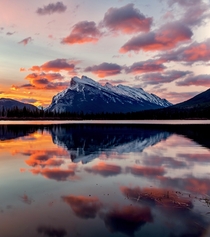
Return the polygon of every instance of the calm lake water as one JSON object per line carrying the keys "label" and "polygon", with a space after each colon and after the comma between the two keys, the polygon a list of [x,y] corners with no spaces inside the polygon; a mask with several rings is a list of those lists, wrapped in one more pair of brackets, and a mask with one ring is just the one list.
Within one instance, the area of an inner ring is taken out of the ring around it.
{"label": "calm lake water", "polygon": [[210,125],[178,125],[134,124],[69,124],[57,125],[53,124],[37,125],[0,125],[0,237],[35,237],[96,236],[105,237],[109,236],[178,237],[210,237],[210,139],[209,135]]}

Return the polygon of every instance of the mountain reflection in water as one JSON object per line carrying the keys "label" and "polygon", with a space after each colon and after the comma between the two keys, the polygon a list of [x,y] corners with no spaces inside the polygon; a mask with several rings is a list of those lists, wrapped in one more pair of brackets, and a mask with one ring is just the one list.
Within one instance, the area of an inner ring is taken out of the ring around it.
{"label": "mountain reflection in water", "polygon": [[94,124],[88,125],[78,125],[0,125],[0,149],[1,155],[0,162],[0,236],[8,237],[25,236],[53,236],[57,237],[70,236],[138,236],[177,237],[190,236],[201,237],[210,236],[210,176],[209,172],[210,164],[210,141],[206,133],[209,129],[209,125],[98,125]]}

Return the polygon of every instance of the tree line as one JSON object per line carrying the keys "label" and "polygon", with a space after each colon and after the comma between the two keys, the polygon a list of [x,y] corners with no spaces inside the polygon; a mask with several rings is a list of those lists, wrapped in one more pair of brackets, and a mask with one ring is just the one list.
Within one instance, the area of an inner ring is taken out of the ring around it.
{"label": "tree line", "polygon": [[198,107],[189,109],[173,108],[169,108],[150,110],[141,111],[137,112],[123,113],[95,113],[73,112],[52,112],[46,111],[42,109],[31,110],[25,107],[21,109],[16,106],[16,107],[9,109],[5,109],[3,106],[0,112],[0,119],[27,119],[34,120],[39,119],[46,120],[44,119],[61,120],[76,120],[80,119],[85,120],[137,120],[160,119],[210,119],[210,107]]}

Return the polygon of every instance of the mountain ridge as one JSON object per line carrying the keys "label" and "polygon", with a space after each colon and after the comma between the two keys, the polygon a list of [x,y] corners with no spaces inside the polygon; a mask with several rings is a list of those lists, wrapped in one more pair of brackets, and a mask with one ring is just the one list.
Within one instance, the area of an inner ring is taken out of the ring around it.
{"label": "mountain ridge", "polygon": [[14,109],[16,107],[19,109],[23,109],[24,107],[29,110],[34,111],[38,109],[37,107],[31,104],[20,102],[20,101],[8,98],[0,98],[0,111],[4,110],[3,109],[3,108],[7,110],[10,109]]}
{"label": "mountain ridge", "polygon": [[189,109],[201,107],[200,108],[210,107],[210,88],[205,91],[200,93],[193,97],[183,102],[176,104],[170,107],[172,108]]}

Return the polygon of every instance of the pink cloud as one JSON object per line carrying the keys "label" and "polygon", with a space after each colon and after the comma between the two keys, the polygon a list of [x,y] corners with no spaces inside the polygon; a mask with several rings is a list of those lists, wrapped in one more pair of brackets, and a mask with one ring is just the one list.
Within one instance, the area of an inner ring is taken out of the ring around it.
{"label": "pink cloud", "polygon": [[41,79],[47,79],[48,81],[61,80],[65,78],[59,73],[45,73],[43,72],[39,74],[38,73],[34,73],[27,75],[25,79],[33,81]]}
{"label": "pink cloud", "polygon": [[130,66],[125,68],[126,73],[140,74],[144,73],[153,72],[162,72],[166,67],[158,61],[154,60],[146,60],[148,61],[137,62]]}
{"label": "pink cloud", "polygon": [[33,40],[31,39],[33,38],[30,37],[26,38],[22,40],[19,42],[17,43],[22,44],[24,45],[24,46],[31,42]]}
{"label": "pink cloud", "polygon": [[197,86],[201,86],[210,87],[210,75],[204,74],[203,75],[193,76],[189,76],[185,79],[176,83],[176,85],[181,86],[188,86],[192,85]]}
{"label": "pink cloud", "polygon": [[42,8],[38,8],[36,12],[39,15],[50,15],[54,13],[61,13],[66,11],[67,7],[61,2],[56,2],[58,3],[53,4],[55,3],[51,3],[47,5]]}
{"label": "pink cloud", "polygon": [[90,173],[99,174],[103,176],[110,176],[117,175],[121,173],[121,167],[116,165],[107,164],[103,162],[100,162],[94,166],[90,168],[86,168],[85,170]]}
{"label": "pink cloud", "polygon": [[158,167],[159,166],[169,167],[175,169],[179,169],[185,167],[187,167],[187,163],[186,163],[183,161],[178,160],[171,157],[158,156],[152,155],[153,156],[149,155],[151,156],[145,156],[144,163],[145,165],[149,165],[154,166],[154,165]]}
{"label": "pink cloud", "polygon": [[190,41],[193,34],[189,27],[188,27],[184,25],[180,22],[171,22],[164,25],[159,29],[157,31],[149,32],[150,33],[141,34],[132,38],[125,44],[121,47],[120,51],[121,53],[125,53],[131,51],[139,52],[140,50],[147,51],[167,50],[172,49],[178,45],[180,43]]}
{"label": "pink cloud", "polygon": [[97,42],[102,35],[102,34],[98,28],[97,27],[95,22],[91,21],[92,22],[86,21],[81,21],[74,25],[70,35],[62,39],[61,43],[66,44],[80,44],[89,43],[93,43]]}
{"label": "pink cloud", "polygon": [[98,65],[90,66],[92,67],[88,67],[83,71],[87,72],[91,72],[101,78],[109,76],[117,75],[121,73],[122,67],[117,64],[112,63],[108,63],[104,62],[104,63]]}
{"label": "pink cloud", "polygon": [[95,218],[97,214],[102,206],[102,205],[98,198],[96,197],[92,197],[78,196],[71,195],[67,196],[64,196],[63,195],[62,200],[70,206],[75,214],[77,216],[84,219]]}
{"label": "pink cloud", "polygon": [[189,63],[193,63],[201,61],[206,62],[210,60],[210,39],[200,43],[194,42],[191,44],[185,47],[182,47],[175,51],[170,51],[166,53],[162,54],[159,55],[160,59],[161,59],[166,62],[175,61],[183,61]]}
{"label": "pink cloud", "polygon": [[166,71],[162,73],[149,73],[142,76],[138,76],[137,75],[136,80],[138,80],[143,84],[141,85],[146,87],[149,83],[151,85],[155,85],[165,83],[169,83],[181,78],[182,78],[191,73],[190,71],[184,71],[172,70],[170,71]]}
{"label": "pink cloud", "polygon": [[137,8],[134,8],[134,4],[128,4],[120,8],[110,8],[105,14],[104,18],[102,22],[103,25],[108,28],[112,31],[119,31],[123,33],[130,34],[140,32],[148,32],[150,29],[152,22],[152,18],[148,18],[143,15]]}
{"label": "pink cloud", "polygon": [[41,71],[50,72],[48,71],[58,72],[63,70],[71,72],[74,71],[75,67],[75,62],[70,61],[72,60],[62,59],[56,59],[47,62],[40,66],[34,66],[29,69],[29,70],[34,71]]}
{"label": "pink cloud", "polygon": [[161,176],[165,174],[165,171],[163,167],[155,167],[143,166],[135,165],[131,167],[127,167],[127,171],[128,171],[135,175],[150,177],[151,176]]}

